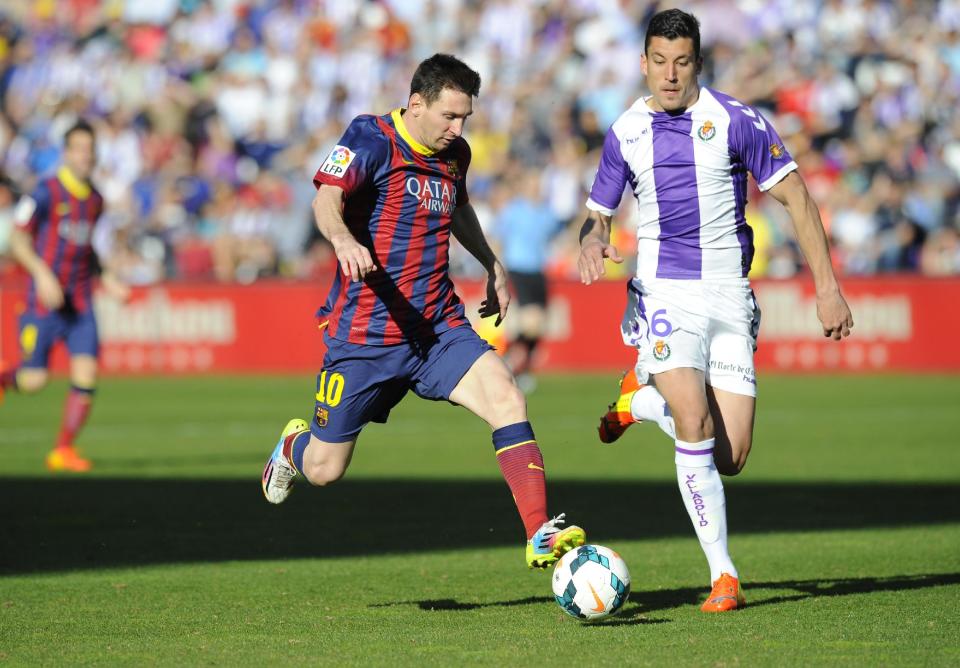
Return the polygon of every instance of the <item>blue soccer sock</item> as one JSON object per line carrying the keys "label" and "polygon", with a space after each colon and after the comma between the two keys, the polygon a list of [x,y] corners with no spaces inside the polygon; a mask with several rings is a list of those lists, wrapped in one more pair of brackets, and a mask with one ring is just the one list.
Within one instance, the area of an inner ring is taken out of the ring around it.
{"label": "blue soccer sock", "polygon": [[296,468],[298,473],[303,474],[303,454],[306,450],[308,445],[310,445],[310,430],[306,430],[292,436],[293,441],[290,445],[290,454],[287,458],[290,462]]}

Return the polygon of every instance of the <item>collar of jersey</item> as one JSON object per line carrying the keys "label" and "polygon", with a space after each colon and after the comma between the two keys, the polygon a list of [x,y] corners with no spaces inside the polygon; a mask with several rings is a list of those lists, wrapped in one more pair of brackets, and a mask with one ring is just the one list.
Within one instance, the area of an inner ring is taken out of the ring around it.
{"label": "collar of jersey", "polygon": [[413,150],[422,155],[428,156],[432,156],[435,152],[422,145],[414,139],[408,130],[402,118],[403,108],[396,108],[391,113],[391,117],[399,133],[404,140]]}
{"label": "collar of jersey", "polygon": [[[643,108],[651,115],[673,115],[663,111],[657,111],[651,108],[647,103],[653,96],[651,94],[640,98],[642,101]],[[680,114],[677,116],[681,116],[691,112],[697,109],[703,99],[704,95],[705,87],[701,86],[699,89],[699,95],[697,101],[692,105],[688,107]]]}
{"label": "collar of jersey", "polygon": [[89,198],[91,194],[91,187],[76,177],[68,167],[63,166],[58,169],[57,176],[58,179],[70,194],[78,199],[83,200]]}

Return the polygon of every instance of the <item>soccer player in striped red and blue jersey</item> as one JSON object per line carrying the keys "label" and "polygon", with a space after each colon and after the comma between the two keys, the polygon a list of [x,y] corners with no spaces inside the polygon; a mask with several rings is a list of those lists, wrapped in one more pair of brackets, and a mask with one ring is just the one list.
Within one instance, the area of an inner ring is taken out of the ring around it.
{"label": "soccer player in striped red and blue jersey", "polygon": [[461,135],[480,85],[479,75],[453,56],[438,54],[420,63],[413,77],[408,106],[381,116],[356,117],[315,175],[316,196],[313,205],[318,229],[333,245],[339,264],[328,299],[320,311],[327,347],[310,422],[290,420],[264,469],[261,486],[268,501],[280,504],[288,495],[295,477],[302,475],[313,485],[326,485],[344,476],[361,429],[370,421],[385,422],[392,407],[410,390],[429,400],[446,400],[470,410],[489,424],[499,465],[516,502],[526,530],[528,566],[544,569],[572,547],[585,543],[585,533],[576,525],[561,529],[563,514],[551,520],[547,516],[543,459],[527,416],[525,400],[506,364],[471,327],[448,272],[450,236],[454,235],[488,270],[487,296],[480,309],[481,317],[495,316],[498,325],[506,314],[509,301],[506,272],[486,242],[469,200],[466,183],[471,151]]}
{"label": "soccer player in striped red and blue jersey", "polygon": [[[92,299],[92,283],[98,263],[92,245],[93,230],[102,212],[103,199],[89,181],[95,163],[94,130],[81,119],[64,134],[63,163],[56,173],[40,182],[31,198],[25,199],[18,208],[16,227],[11,237],[11,252],[31,277],[26,307],[20,318],[20,340],[22,357],[19,367],[0,370],[0,393],[11,389],[32,394],[47,384],[50,351],[56,342],[63,340],[69,350],[71,387],[68,394],[56,447],[46,456],[46,466],[53,471],[85,472],[92,464],[79,454],[73,443],[90,413],[96,385],[99,343]],[[109,272],[103,272],[102,281],[105,288],[120,299],[126,298],[128,289]]]}
{"label": "soccer player in striped red and blue jersey", "polygon": [[736,475],[744,466],[752,444],[756,388],[753,358],[760,314],[747,278],[753,255],[752,232],[745,219],[747,172],[788,210],[816,284],[817,310],[825,335],[840,341],[854,324],[832,269],[826,238],[816,205],[796,171],[797,167],[769,122],[759,112],[727,95],[697,84],[701,66],[699,24],[694,16],[674,8],[652,16],[640,65],[652,95],[637,100],[609,129],[587,207],[591,213],[581,233],[580,275],[588,285],[604,274],[604,260],[623,261],[609,241],[611,220],[628,182],[639,206],[637,273],[628,285],[630,298],[622,324],[623,340],[638,351],[637,365],[622,378],[619,397],[600,421],[600,439],[612,443],[632,424],[642,420],[656,422],[674,441],[679,488],[709,565],[712,590],[701,610],[721,613],[744,605],[738,575],[728,552],[724,489],[719,474]]}

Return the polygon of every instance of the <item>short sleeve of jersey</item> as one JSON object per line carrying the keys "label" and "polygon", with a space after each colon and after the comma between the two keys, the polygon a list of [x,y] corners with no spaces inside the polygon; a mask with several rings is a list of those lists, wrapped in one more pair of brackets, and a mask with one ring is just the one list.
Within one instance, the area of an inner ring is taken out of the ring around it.
{"label": "short sleeve of jersey", "polygon": [[781,139],[771,124],[759,112],[737,102],[737,106],[729,109],[732,121],[730,143],[732,151],[736,154],[754,177],[761,191],[766,191],[784,178],[788,173],[797,169],[797,165],[784,146]]}
{"label": "short sleeve of jersey", "polygon": [[629,168],[621,152],[620,141],[612,127],[606,134],[598,169],[586,204],[587,208],[611,216],[615,213],[620,201],[629,176]]}
{"label": "short sleeve of jersey", "polygon": [[314,176],[314,185],[318,188],[323,184],[342,188],[348,197],[376,175],[377,171],[389,163],[389,141],[379,127],[374,116],[364,115],[355,118],[327,157]]}
{"label": "short sleeve of jersey", "polygon": [[16,226],[32,235],[36,233],[39,223],[48,215],[50,203],[50,191],[45,181],[39,184],[31,196],[26,195],[20,198],[14,210],[13,222]]}

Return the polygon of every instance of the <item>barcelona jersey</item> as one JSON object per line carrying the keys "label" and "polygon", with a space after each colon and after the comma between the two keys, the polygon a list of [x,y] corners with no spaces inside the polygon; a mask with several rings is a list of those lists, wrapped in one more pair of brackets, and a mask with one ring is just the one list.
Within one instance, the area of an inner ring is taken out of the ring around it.
{"label": "barcelona jersey", "polygon": [[344,221],[356,240],[368,248],[378,269],[356,283],[338,269],[327,300],[318,315],[328,323],[327,335],[346,342],[373,345],[391,345],[434,336],[451,328],[468,324],[461,300],[456,295],[449,274],[449,242],[453,210],[469,202],[465,179],[471,155],[466,141],[459,137],[442,151],[434,153],[417,142],[406,129],[399,109],[382,116],[363,115],[355,118],[314,177],[314,186],[333,185],[345,190]]}
{"label": "barcelona jersey", "polygon": [[[81,314],[92,308],[92,278],[96,261],[92,241],[94,227],[102,212],[104,199],[92,186],[78,179],[64,166],[53,176],[40,182],[33,194],[35,208],[29,218],[17,223],[31,235],[34,250],[56,276],[64,293],[67,309]],[[37,299],[35,286],[31,280],[27,308],[41,316],[49,312]]]}

